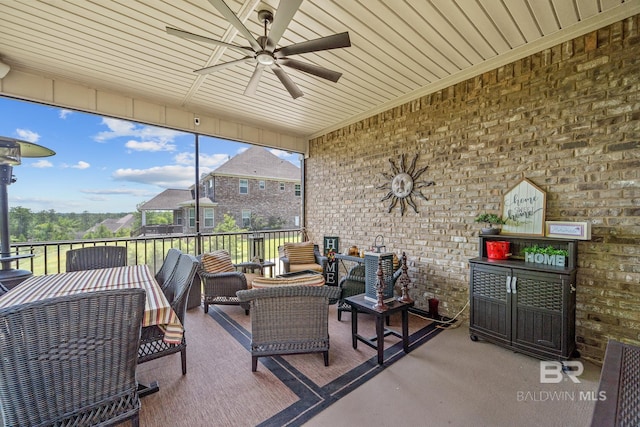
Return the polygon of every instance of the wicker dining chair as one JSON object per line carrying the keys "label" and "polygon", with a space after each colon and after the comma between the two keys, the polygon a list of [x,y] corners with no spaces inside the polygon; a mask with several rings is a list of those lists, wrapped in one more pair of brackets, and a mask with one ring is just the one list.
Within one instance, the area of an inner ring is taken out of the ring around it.
{"label": "wicker dining chair", "polygon": [[145,302],[145,291],[141,289],[123,289],[74,294],[7,307],[0,309],[0,410],[5,426],[44,426],[57,425],[99,426],[115,425],[131,419],[131,426],[138,426],[140,404],[136,380],[137,352]]}
{"label": "wicker dining chair", "polygon": [[66,253],[66,272],[97,269],[123,266],[127,266],[127,248],[123,246],[92,246],[68,250]]}
{"label": "wicker dining chair", "polygon": [[273,287],[238,291],[237,295],[240,301],[250,303],[251,323],[251,341],[252,371],[256,372],[258,358],[268,356],[319,352],[323,353],[325,367],[329,364],[328,306],[330,300],[338,298],[340,291],[338,287],[322,286],[277,286]]}
{"label": "wicker dining chair", "polygon": [[169,300],[173,300],[173,291],[169,287],[170,282],[169,281],[177,266],[180,256],[183,253],[178,249],[174,248],[170,248],[167,253],[167,254],[159,271],[156,273],[155,278],[161,288]]}
{"label": "wicker dining chair", "polygon": [[[173,274],[168,281],[168,286],[171,286],[174,291],[174,298],[170,302],[172,308],[178,317],[183,326],[185,325],[185,316],[189,292],[198,268],[198,260],[192,255],[182,253],[179,258],[178,263]],[[138,353],[138,363],[142,363],[172,354],[180,352],[181,354],[182,373],[185,375],[187,370],[186,361],[186,343],[185,334],[183,334],[182,342],[178,344],[171,344],[164,342],[164,333],[160,327],[154,326],[143,327],[142,331],[140,345]]]}

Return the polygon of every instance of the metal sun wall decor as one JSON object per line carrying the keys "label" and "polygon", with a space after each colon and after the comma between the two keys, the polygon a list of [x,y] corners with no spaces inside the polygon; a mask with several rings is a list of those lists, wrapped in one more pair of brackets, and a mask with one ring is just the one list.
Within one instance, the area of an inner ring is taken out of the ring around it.
{"label": "metal sun wall decor", "polygon": [[418,154],[415,155],[408,168],[406,168],[405,161],[405,156],[403,153],[400,158],[400,164],[396,165],[392,159],[389,160],[392,172],[391,174],[385,173],[380,174],[388,181],[376,187],[379,189],[389,189],[388,193],[380,201],[391,200],[388,210],[389,214],[396,205],[400,205],[401,214],[403,216],[407,205],[411,206],[416,214],[418,212],[417,207],[413,197],[416,196],[428,201],[428,198],[422,193],[420,189],[434,185],[435,181],[418,181],[419,177],[427,170],[428,165],[416,171],[416,163],[418,158]]}

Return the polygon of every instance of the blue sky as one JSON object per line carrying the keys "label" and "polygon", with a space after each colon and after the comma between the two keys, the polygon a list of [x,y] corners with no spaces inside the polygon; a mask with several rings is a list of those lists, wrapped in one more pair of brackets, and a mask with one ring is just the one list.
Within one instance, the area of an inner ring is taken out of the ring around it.
{"label": "blue sky", "polygon": [[[56,155],[44,158],[22,158],[22,164],[14,167],[13,172],[18,181],[8,186],[9,208],[21,206],[35,212],[52,209],[57,212],[134,212],[138,204],[147,201],[167,188],[187,188],[195,181],[195,166],[194,157],[195,135],[157,127],[0,97],[0,135],[36,143],[55,151]],[[200,174],[210,172],[229,158],[248,148],[249,145],[200,135]],[[278,150],[270,151],[300,167],[299,155]]]}

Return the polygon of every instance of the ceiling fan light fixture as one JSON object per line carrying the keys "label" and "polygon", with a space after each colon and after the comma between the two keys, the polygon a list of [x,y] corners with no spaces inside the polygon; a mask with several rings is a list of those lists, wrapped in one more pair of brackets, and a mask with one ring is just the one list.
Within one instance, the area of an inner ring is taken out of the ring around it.
{"label": "ceiling fan light fixture", "polygon": [[274,64],[275,60],[272,54],[271,54],[267,52],[261,52],[256,55],[256,59],[261,65],[265,65],[269,66]]}
{"label": "ceiling fan light fixture", "polygon": [[293,99],[303,96],[302,92],[281,66],[292,68],[336,83],[342,74],[317,65],[289,58],[289,56],[312,53],[341,48],[350,47],[351,43],[347,32],[300,42],[277,48],[278,45],[304,0],[280,0],[277,12],[269,10],[269,6],[258,10],[258,18],[264,27],[264,35],[255,37],[227,4],[224,0],[208,0],[213,6],[249,43],[251,47],[245,47],[206,37],[173,28],[167,26],[167,33],[188,39],[209,43],[231,49],[241,51],[245,56],[240,59],[208,66],[194,71],[199,74],[208,74],[218,70],[226,69],[234,64],[248,62],[254,62],[254,72],[245,89],[244,95],[253,95],[263,70],[268,67],[272,70]]}

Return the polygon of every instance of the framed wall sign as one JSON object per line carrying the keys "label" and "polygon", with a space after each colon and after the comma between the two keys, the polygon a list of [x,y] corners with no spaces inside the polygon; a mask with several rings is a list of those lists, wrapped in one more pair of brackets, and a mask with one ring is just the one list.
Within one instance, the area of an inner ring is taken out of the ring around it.
{"label": "framed wall sign", "polygon": [[502,227],[502,234],[522,234],[534,236],[544,236],[545,232],[544,228],[546,205],[546,193],[530,181],[526,179],[523,179],[503,196],[503,211],[502,215],[506,222]]}
{"label": "framed wall sign", "polygon": [[583,240],[591,240],[591,223],[587,222],[575,222],[553,221],[546,221],[546,237],[552,237]]}

